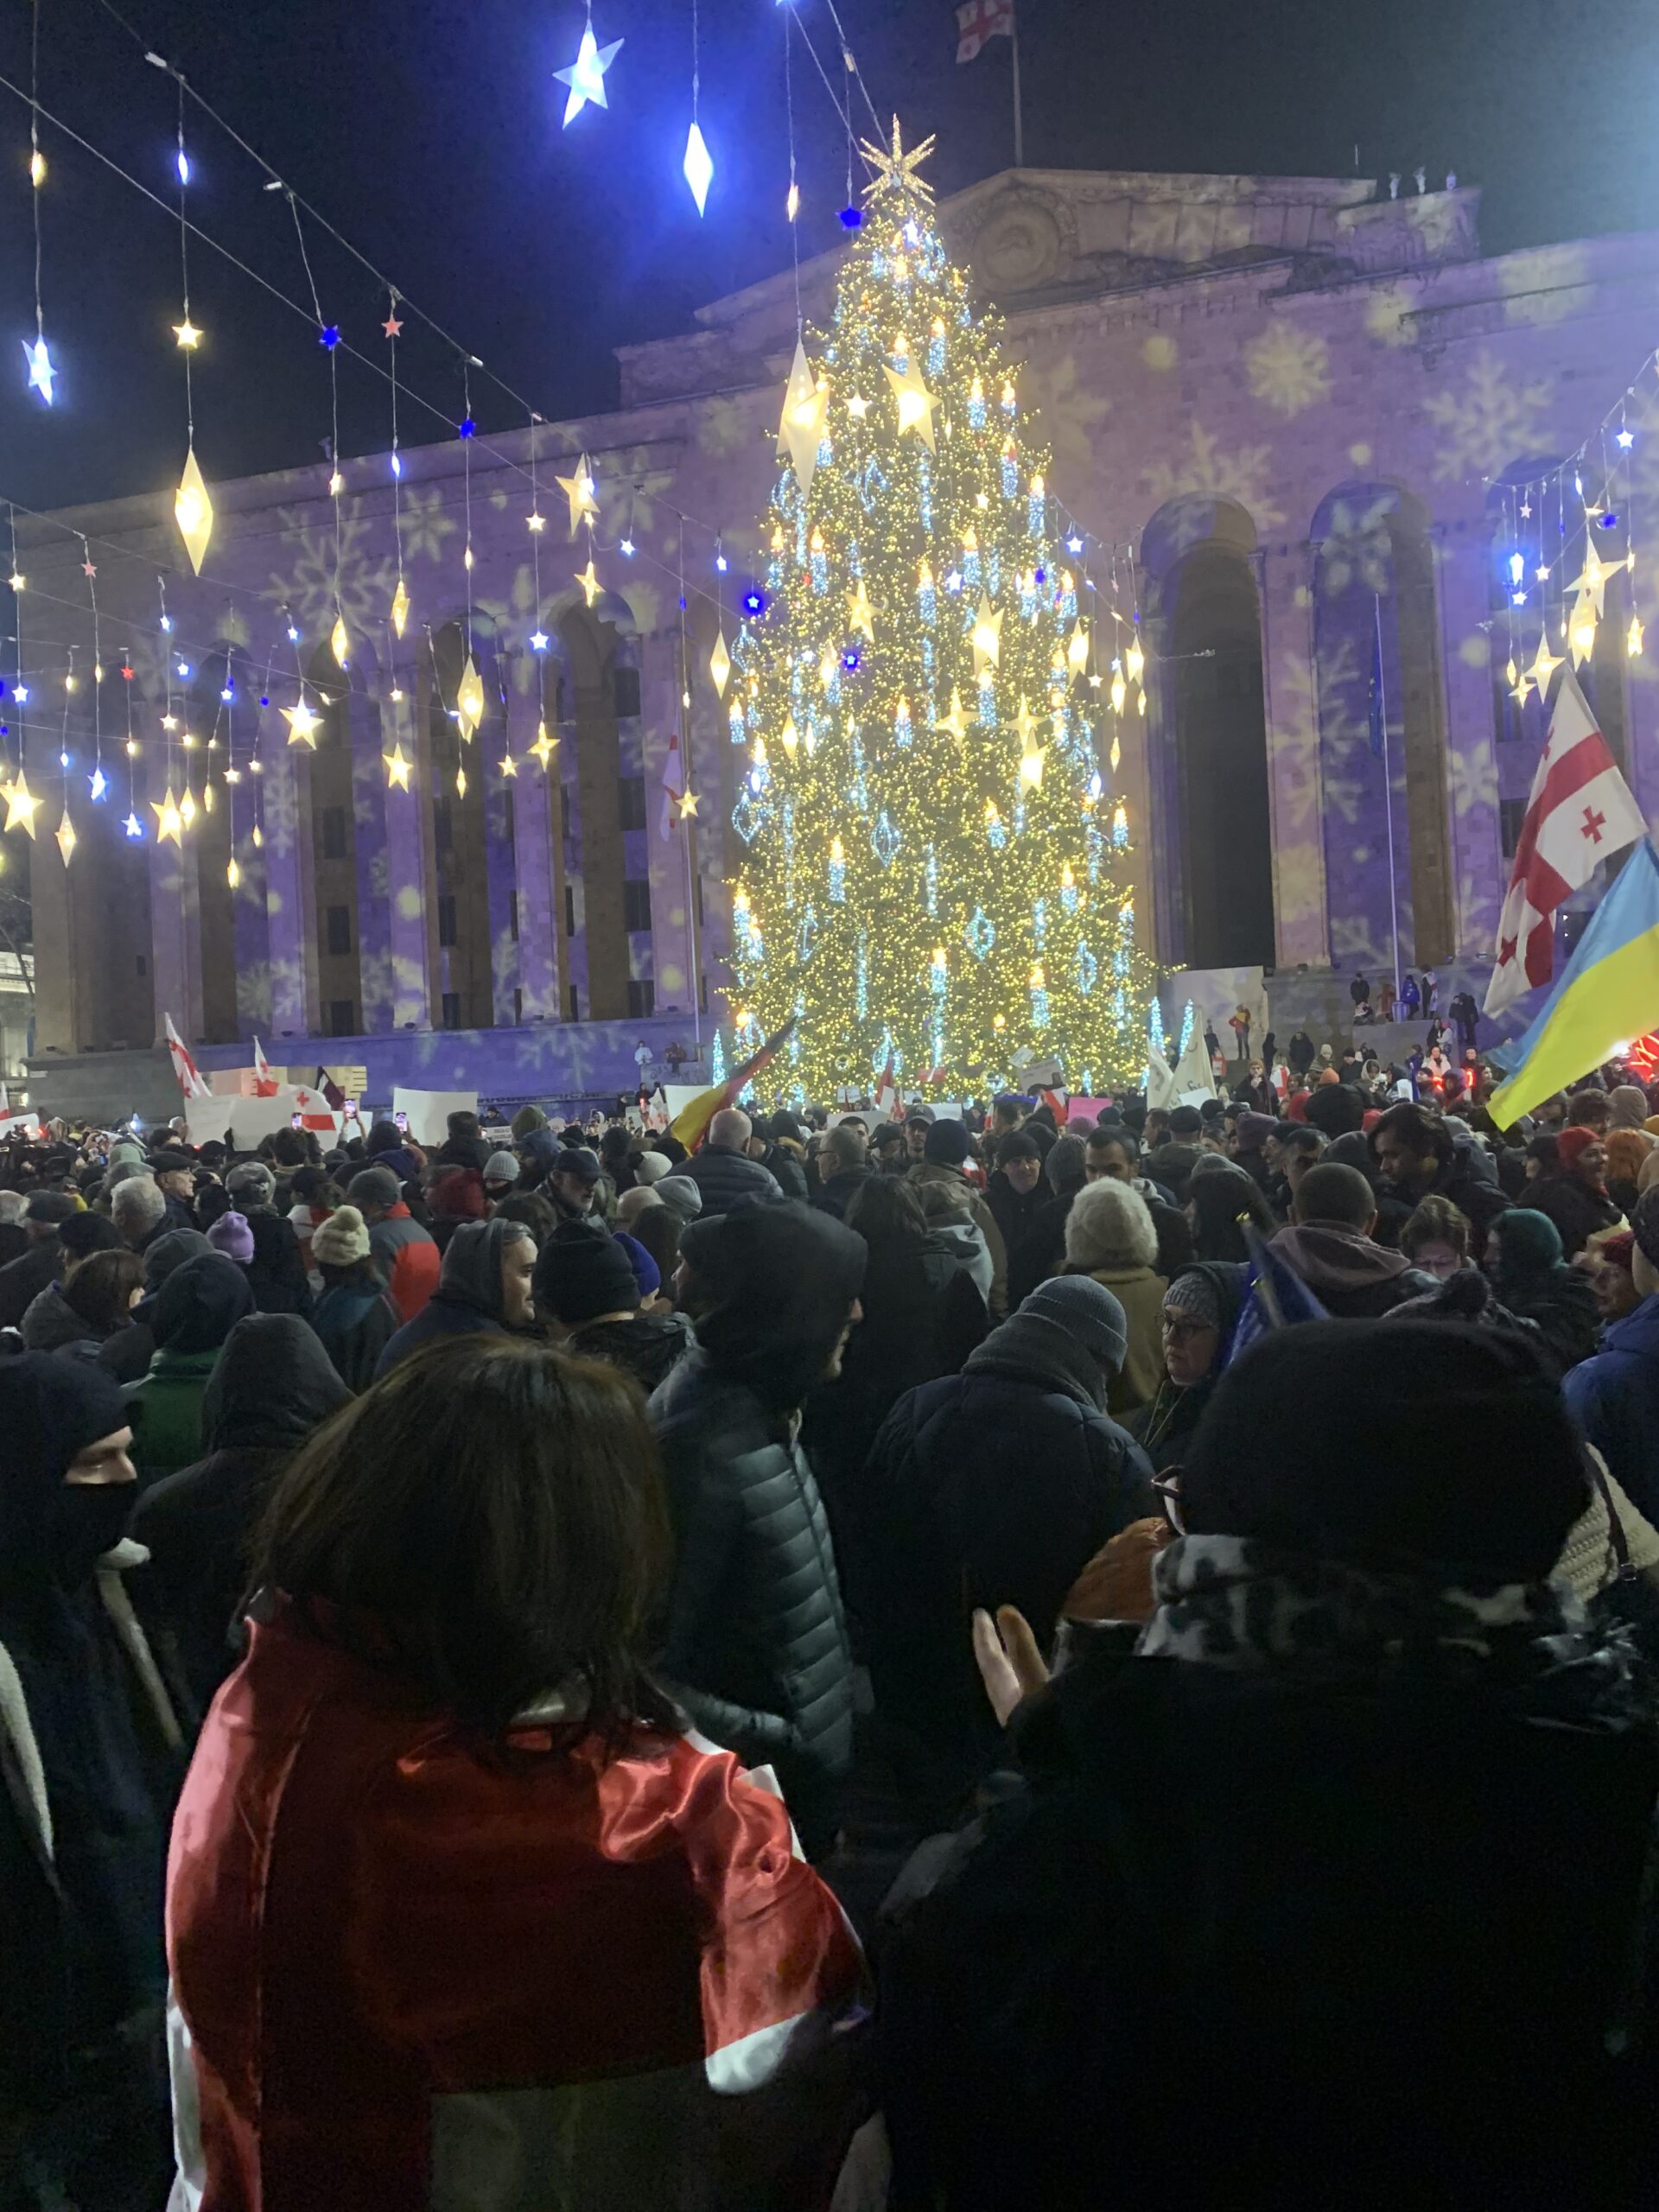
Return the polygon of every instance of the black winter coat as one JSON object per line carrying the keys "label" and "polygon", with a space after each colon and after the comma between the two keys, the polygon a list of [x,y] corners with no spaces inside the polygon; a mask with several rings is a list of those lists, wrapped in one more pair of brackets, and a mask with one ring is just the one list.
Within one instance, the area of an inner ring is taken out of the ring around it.
{"label": "black winter coat", "polygon": [[851,1763],[854,1669],[829,1525],[817,1484],[785,1417],[771,1414],[753,1390],[715,1374],[701,1350],[683,1359],[651,1399],[651,1416],[661,1450],[675,1540],[675,1568],[656,1640],[658,1669],[699,1729],[749,1764],[773,1764],[808,1853],[827,1849],[835,1833],[835,1785]]}
{"label": "black winter coat", "polygon": [[1645,1701],[1580,1662],[1527,1686],[1484,1682],[1448,1667],[1380,1681],[1133,1658],[1115,1630],[1079,1631],[1084,1656],[1014,1717],[1025,1783],[901,1878],[879,1953],[878,2094],[895,2147],[898,2212],[1003,2212],[1012,2203],[1061,2212],[1152,2203],[1431,2208],[1640,2203],[1649,2196],[1618,2168],[1652,2091],[1639,2063],[1606,2056],[1608,2024],[1624,2021],[1659,1762]]}
{"label": "black winter coat", "polygon": [[775,1200],[784,1196],[775,1178],[763,1163],[742,1153],[704,1146],[678,1171],[696,1184],[702,1198],[702,1216],[706,1217],[725,1213],[746,1198]]}
{"label": "black winter coat", "polygon": [[1542,1175],[1526,1186],[1523,1201],[1528,1207],[1548,1216],[1560,1235],[1564,1257],[1570,1262],[1583,1249],[1592,1236],[1618,1228],[1623,1218],[1618,1205],[1605,1192],[1596,1192],[1573,1174]]}
{"label": "black winter coat", "polygon": [[26,1310],[41,1292],[60,1277],[64,1257],[56,1235],[34,1240],[22,1255],[0,1268],[0,1327],[20,1327]]}
{"label": "black winter coat", "polygon": [[819,1185],[811,1195],[810,1203],[819,1211],[830,1213],[838,1219],[844,1220],[847,1210],[852,1199],[876,1171],[867,1165],[842,1169]]}
{"label": "black winter coat", "polygon": [[1109,1417],[1042,1378],[976,1363],[964,1373],[915,1389],[897,1403],[876,1440],[860,1487],[865,1515],[867,1586],[861,1593],[877,1710],[937,1758],[940,1784],[964,1786],[992,1760],[1000,1740],[971,1651],[971,1615],[976,1607],[1018,1606],[1046,1649],[1052,1642],[1062,1599],[1096,1550],[1130,1521],[1156,1510],[1146,1455]]}
{"label": "black winter coat", "polygon": [[771,1145],[759,1163],[770,1173],[785,1198],[805,1202],[809,1199],[807,1176],[801,1157],[782,1145]]}

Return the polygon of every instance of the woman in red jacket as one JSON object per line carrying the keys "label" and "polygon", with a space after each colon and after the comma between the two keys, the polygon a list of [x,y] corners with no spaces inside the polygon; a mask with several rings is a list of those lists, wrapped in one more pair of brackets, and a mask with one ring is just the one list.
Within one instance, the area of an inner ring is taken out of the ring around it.
{"label": "woman in red jacket", "polygon": [[658,1464],[636,1394],[618,1370],[505,1337],[461,1337],[399,1368],[322,1429],[282,1478],[259,1540],[252,1643],[207,1721],[174,1827],[167,1912],[182,2199],[207,2212],[413,2212],[428,2208],[825,2205],[857,2113],[850,2063],[861,2016],[862,1962],[837,1904],[794,1850],[790,1819],[764,1777],[692,1737],[637,1656],[665,1550]]}

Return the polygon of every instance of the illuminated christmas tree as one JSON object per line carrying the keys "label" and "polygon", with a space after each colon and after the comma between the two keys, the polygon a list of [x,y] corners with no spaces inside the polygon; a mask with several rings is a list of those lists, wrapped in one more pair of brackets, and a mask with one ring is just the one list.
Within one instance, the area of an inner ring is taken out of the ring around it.
{"label": "illuminated christmas tree", "polygon": [[1085,1067],[1097,1084],[1139,1080],[1154,969],[1135,948],[1128,811],[1115,791],[1117,715],[1135,713],[1140,652],[1094,635],[1093,609],[1054,532],[1046,452],[1032,435],[1001,346],[1001,319],[972,305],[963,273],[946,258],[918,166],[932,144],[905,153],[895,123],[892,150],[867,147],[876,176],[838,284],[832,331],[798,346],[779,439],[785,468],[766,524],[767,606],[740,633],[725,693],[731,738],[747,755],[733,823],[746,849],[733,890],[739,1050],[797,1015],[785,1082],[810,1099],[868,1086],[891,1055],[901,1080],[952,1096],[1006,1084],[1028,1057],[1058,1059],[1074,1086]]}

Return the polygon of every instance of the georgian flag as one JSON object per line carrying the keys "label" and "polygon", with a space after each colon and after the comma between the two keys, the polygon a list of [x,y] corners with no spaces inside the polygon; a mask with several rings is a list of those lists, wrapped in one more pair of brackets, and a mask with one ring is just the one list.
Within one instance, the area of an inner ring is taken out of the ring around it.
{"label": "georgian flag", "polygon": [[679,819],[679,812],[685,793],[684,771],[679,733],[677,729],[671,734],[663,776],[663,804],[660,819],[660,836],[665,841],[671,838]]}
{"label": "georgian flag", "polygon": [[1564,671],[1522,825],[1498,929],[1497,960],[1484,1005],[1489,1017],[1553,976],[1553,917],[1566,898],[1587,882],[1599,862],[1647,833],[1645,819],[1605,744],[1572,671]]}
{"label": "georgian flag", "polygon": [[1014,0],[969,0],[956,10],[959,35],[957,59],[959,65],[976,59],[986,40],[997,35],[1012,36],[1014,25]]}
{"label": "georgian flag", "polygon": [[268,1062],[260,1041],[256,1035],[253,1039],[254,1074],[255,1082],[254,1096],[267,1097],[275,1096],[278,1088],[278,1081]]}
{"label": "georgian flag", "polygon": [[184,1097],[210,1096],[210,1086],[201,1077],[191,1053],[179,1035],[169,1014],[164,1014],[165,1034],[175,1073]]}
{"label": "georgian flag", "polygon": [[889,1119],[893,1118],[897,1093],[895,1073],[893,1056],[890,1052],[878,1080],[874,1095],[874,1102],[877,1110]]}

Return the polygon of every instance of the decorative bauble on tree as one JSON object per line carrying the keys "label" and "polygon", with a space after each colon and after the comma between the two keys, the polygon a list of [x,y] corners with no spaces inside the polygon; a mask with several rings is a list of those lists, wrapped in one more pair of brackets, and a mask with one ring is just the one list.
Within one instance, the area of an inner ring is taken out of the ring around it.
{"label": "decorative bauble on tree", "polygon": [[1154,969],[1136,950],[1128,877],[1128,820],[1096,740],[1090,615],[1052,531],[1046,454],[1031,435],[1001,346],[1001,319],[976,307],[937,236],[928,185],[916,174],[933,142],[906,153],[895,121],[891,148],[865,147],[876,176],[838,284],[832,329],[796,352],[779,430],[780,476],[766,524],[768,611],[747,621],[732,653],[728,732],[745,753],[734,824],[744,850],[733,893],[739,1051],[797,1015],[785,1077],[799,1096],[826,1100],[844,1086],[867,1090],[891,1057],[900,1080],[950,1095],[1003,1084],[1032,1059],[1059,1060],[1072,1083],[1139,1080]]}

